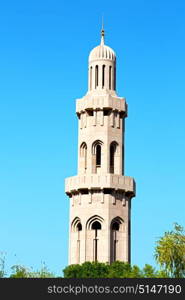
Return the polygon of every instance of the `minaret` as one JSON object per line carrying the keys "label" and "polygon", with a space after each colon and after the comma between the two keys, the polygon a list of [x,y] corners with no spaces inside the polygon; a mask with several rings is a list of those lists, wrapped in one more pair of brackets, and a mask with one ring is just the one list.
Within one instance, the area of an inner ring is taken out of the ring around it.
{"label": "minaret", "polygon": [[76,176],[67,178],[65,184],[65,191],[68,196],[70,201],[69,248],[69,264],[77,264],[87,261],[112,262],[116,260],[130,262],[130,223],[131,200],[135,195],[135,182],[133,178],[124,176],[124,126],[127,115],[127,106],[125,98],[118,97],[116,93],[116,56],[114,51],[109,47],[104,44],[104,29],[101,30],[101,43],[91,51],[89,56],[88,79],[88,91],[84,97],[76,100],[76,112],[79,120],[78,137],[78,175]]}

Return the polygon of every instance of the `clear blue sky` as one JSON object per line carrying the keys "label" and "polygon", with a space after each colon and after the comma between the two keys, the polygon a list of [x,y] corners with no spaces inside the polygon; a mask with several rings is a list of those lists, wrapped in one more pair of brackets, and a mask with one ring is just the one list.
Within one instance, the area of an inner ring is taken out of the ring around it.
{"label": "clear blue sky", "polygon": [[132,263],[142,266],[146,263],[154,264],[153,253],[156,239],[163,234],[165,230],[170,230],[175,221],[185,226],[185,198],[184,194],[185,178],[185,14],[185,0],[164,0],[146,1],[142,0],[98,1],[64,1],[54,0],[11,1],[7,0],[0,3],[0,251],[7,252],[7,267],[17,263],[38,268],[43,260],[58,275],[67,264],[68,244],[68,225],[69,201],[64,192],[64,178],[77,173],[77,119],[75,115],[75,99],[83,96],[87,90],[87,62],[89,51],[100,42],[101,15],[104,14],[106,35],[106,43],[115,50],[117,57],[117,95],[126,97],[129,108],[129,114],[126,120],[126,175],[134,177],[137,183],[137,196],[132,203]]}

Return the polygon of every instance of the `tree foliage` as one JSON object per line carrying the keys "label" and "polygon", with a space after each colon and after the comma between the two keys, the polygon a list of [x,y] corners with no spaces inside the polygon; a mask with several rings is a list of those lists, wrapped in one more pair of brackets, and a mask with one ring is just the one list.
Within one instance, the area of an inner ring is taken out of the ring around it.
{"label": "tree foliage", "polygon": [[5,253],[4,252],[0,252],[0,278],[6,277],[5,276]]}
{"label": "tree foliage", "polygon": [[102,263],[90,262],[86,262],[81,265],[78,264],[72,265],[67,266],[63,271],[64,273],[64,277],[69,278],[103,278],[107,277],[109,267],[108,264]]}
{"label": "tree foliage", "polygon": [[15,265],[11,267],[12,271],[12,274],[9,276],[12,278],[29,278],[30,276],[30,270],[27,268],[23,266],[17,265]]}
{"label": "tree foliage", "polygon": [[167,232],[165,232],[164,236],[160,238],[157,242],[157,244],[155,250],[155,257],[156,261],[160,266],[163,272],[166,272],[167,276],[172,277],[178,278],[182,278],[185,277],[185,233],[184,228],[176,223],[174,225],[174,230]]}
{"label": "tree foliage", "polygon": [[111,264],[106,263],[90,262],[86,262],[80,265],[78,264],[68,266],[63,270],[65,279],[66,278],[138,278],[149,277],[153,278],[156,277],[160,277],[160,273],[156,271],[153,267],[149,265],[145,265],[145,266],[142,271],[142,269],[135,265],[131,266],[130,264],[118,261],[116,261]]}
{"label": "tree foliage", "polygon": [[12,274],[9,276],[12,278],[51,278],[55,277],[54,274],[49,271],[45,264],[46,263],[43,263],[40,270],[36,271],[31,270],[31,269],[24,267],[26,266],[16,265],[12,266]]}

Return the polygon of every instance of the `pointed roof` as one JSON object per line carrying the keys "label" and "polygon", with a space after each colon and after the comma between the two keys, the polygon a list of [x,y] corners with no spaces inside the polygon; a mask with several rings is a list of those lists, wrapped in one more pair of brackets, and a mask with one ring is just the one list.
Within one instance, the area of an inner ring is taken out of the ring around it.
{"label": "pointed roof", "polygon": [[102,24],[101,35],[101,40],[100,45],[92,49],[92,50],[89,55],[89,62],[95,60],[111,60],[115,61],[116,57],[116,55],[113,49],[108,46],[106,46],[104,40],[105,32]]}

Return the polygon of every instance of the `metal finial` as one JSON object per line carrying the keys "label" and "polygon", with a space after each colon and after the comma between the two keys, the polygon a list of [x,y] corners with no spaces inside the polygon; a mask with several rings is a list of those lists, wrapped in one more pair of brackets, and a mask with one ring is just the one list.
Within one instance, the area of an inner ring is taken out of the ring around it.
{"label": "metal finial", "polygon": [[102,23],[101,36],[101,45],[104,45],[104,38],[105,34],[104,27],[104,19],[102,14]]}

